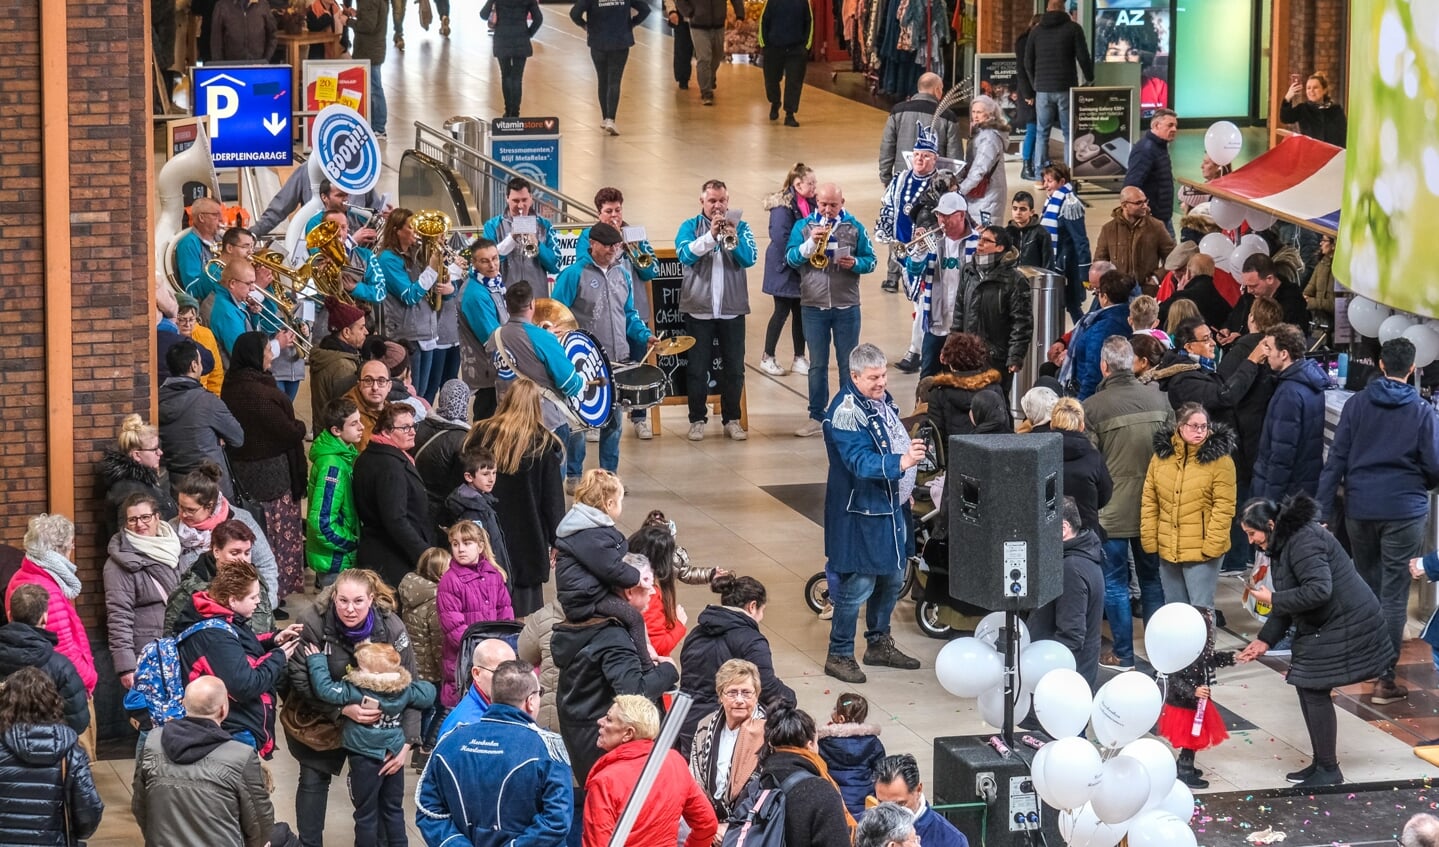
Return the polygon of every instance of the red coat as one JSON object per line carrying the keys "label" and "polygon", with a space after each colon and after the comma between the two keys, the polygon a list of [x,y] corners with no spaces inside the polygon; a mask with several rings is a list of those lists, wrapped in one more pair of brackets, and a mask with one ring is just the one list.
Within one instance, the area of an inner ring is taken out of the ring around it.
{"label": "red coat", "polygon": [[[661,769],[626,842],[626,847],[673,847],[677,842],[680,818],[684,819],[692,829],[684,847],[709,847],[717,831],[717,820],[710,802],[692,776],[685,760],[674,749],[666,752]],[[633,740],[605,753],[592,768],[587,779],[583,818],[583,847],[606,847],[637,783],[654,743],[650,740]]]}
{"label": "red coat", "polygon": [[86,632],[73,603],[64,596],[59,585],[49,573],[26,557],[6,588],[5,599],[6,612],[8,617],[10,597],[17,587],[28,584],[39,585],[49,593],[46,628],[58,636],[57,651],[73,663],[88,693],[92,695],[97,682],[97,676],[92,651]]}
{"label": "red coat", "polygon": [[661,594],[657,589],[653,594],[643,615],[650,644],[661,657],[668,657],[671,653],[683,640],[687,631],[685,625],[677,620],[671,627],[666,623]]}

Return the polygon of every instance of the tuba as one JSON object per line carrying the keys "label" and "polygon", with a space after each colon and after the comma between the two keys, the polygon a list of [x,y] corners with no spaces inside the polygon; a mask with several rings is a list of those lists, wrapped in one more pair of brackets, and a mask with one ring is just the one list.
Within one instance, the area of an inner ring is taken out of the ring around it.
{"label": "tuba", "polygon": [[[450,232],[451,222],[447,215],[437,210],[423,210],[415,213],[410,220],[422,246],[422,256],[426,264],[433,262],[435,256],[440,256],[442,268],[455,260],[454,253],[445,242]],[[439,294],[435,286],[426,296],[426,300],[435,312],[439,312],[443,307],[443,295]]]}
{"label": "tuba", "polygon": [[811,237],[818,235],[824,236],[820,241],[820,245],[808,259],[810,265],[814,268],[820,270],[826,269],[829,263],[829,258],[826,252],[828,239],[834,227],[827,223],[811,231]]}
{"label": "tuba", "polygon": [[305,236],[306,249],[317,251],[329,261],[321,263],[312,260],[307,263],[315,287],[324,298],[333,297],[343,303],[353,305],[354,299],[342,284],[342,274],[348,259],[339,236],[339,224],[330,220],[324,220]]}

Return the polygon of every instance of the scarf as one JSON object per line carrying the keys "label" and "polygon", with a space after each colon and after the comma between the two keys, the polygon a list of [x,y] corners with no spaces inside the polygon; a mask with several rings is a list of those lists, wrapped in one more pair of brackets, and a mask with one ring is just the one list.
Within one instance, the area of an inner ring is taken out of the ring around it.
{"label": "scarf", "polygon": [[125,530],[126,541],[136,550],[148,559],[155,561],[173,569],[177,567],[181,553],[181,545],[180,538],[176,531],[169,523],[161,521],[158,525],[157,534],[153,536],[144,536]]}
{"label": "scarf", "polygon": [[371,435],[370,443],[377,443],[392,447],[397,450],[409,460],[412,464],[415,464],[415,460],[409,453],[399,446],[392,437],[375,433]]}
{"label": "scarf", "polygon": [[376,618],[376,613],[373,605],[366,618],[358,627],[350,628],[340,620],[332,605],[331,612],[343,637],[352,645],[362,643],[370,638],[374,629]]}
{"label": "scarf", "polygon": [[1082,206],[1077,200],[1066,209],[1066,203],[1073,195],[1073,186],[1066,182],[1051,193],[1042,212],[1040,224],[1049,234],[1053,250],[1057,255],[1059,236],[1058,230],[1059,220],[1062,216],[1067,220],[1073,220],[1082,216]]}
{"label": "scarf", "polygon": [[209,549],[212,529],[231,517],[230,505],[222,493],[215,509],[210,517],[191,526],[181,520],[175,527],[183,551],[199,550],[203,552]]}
{"label": "scarf", "polygon": [[27,550],[25,556],[51,576],[67,599],[74,600],[81,591],[81,584],[76,574],[76,566],[62,554],[52,550],[37,554]]}
{"label": "scarf", "polygon": [[[772,748],[773,752],[793,754],[803,759],[815,767],[820,778],[826,780],[839,793],[839,787],[831,776],[823,759],[815,752],[803,747],[776,746]],[[846,824],[852,832],[856,825],[855,820],[845,807],[845,816]]]}
{"label": "scarf", "polygon": [[[961,257],[949,257],[950,245],[955,243],[946,237],[941,238],[939,244],[940,254],[930,253],[927,259],[928,266],[923,274],[916,276],[910,275],[905,263],[901,262],[908,298],[918,303],[923,327],[927,329],[931,326],[935,282],[945,271],[959,268],[964,260],[976,254],[979,232],[971,231],[960,239],[962,246]],[[958,282],[954,292],[945,291],[946,296],[958,292]],[[952,316],[953,306],[950,302],[948,308]]]}
{"label": "scarf", "polygon": [[[884,424],[892,453],[902,455],[907,452],[911,439],[908,431],[896,412],[887,400],[871,401],[871,405]],[[913,466],[904,472],[899,481],[899,503],[903,504],[909,500],[913,493],[916,484],[917,466]]]}
{"label": "scarf", "polygon": [[999,264],[1003,257],[1003,253],[994,253],[984,254],[976,252],[973,256],[973,260],[977,268],[981,271],[986,272],[991,270]]}
{"label": "scarf", "polygon": [[812,210],[812,202],[807,198],[801,195],[795,194],[794,196],[796,207],[801,214],[806,216],[810,214]]}

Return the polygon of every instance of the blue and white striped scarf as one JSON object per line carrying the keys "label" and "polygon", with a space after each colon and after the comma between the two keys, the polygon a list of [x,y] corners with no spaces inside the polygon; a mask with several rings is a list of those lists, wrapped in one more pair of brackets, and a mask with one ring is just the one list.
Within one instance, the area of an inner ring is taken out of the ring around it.
{"label": "blue and white striped scarf", "polygon": [[1041,216],[1040,224],[1050,235],[1053,251],[1057,257],[1059,246],[1059,236],[1058,225],[1061,217],[1067,220],[1077,220],[1082,218],[1084,214],[1083,204],[1073,192],[1072,184],[1066,183],[1055,190],[1048,198]]}
{"label": "blue and white striped scarf", "polygon": [[[932,251],[926,258],[925,272],[917,276],[911,276],[906,265],[906,294],[916,302],[921,315],[921,325],[928,331],[931,319],[933,284],[934,277],[943,272],[942,257]],[[972,231],[963,240],[961,267],[973,257],[977,246],[979,235],[977,231]],[[938,246],[943,247],[945,239],[941,238]]]}

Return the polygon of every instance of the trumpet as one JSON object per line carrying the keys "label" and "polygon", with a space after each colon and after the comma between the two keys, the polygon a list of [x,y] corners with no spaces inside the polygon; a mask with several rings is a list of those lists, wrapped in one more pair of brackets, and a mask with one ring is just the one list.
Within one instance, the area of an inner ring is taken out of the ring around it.
{"label": "trumpet", "polygon": [[626,241],[624,244],[624,250],[636,268],[642,270],[647,270],[655,264],[656,258],[652,252],[647,251],[638,243]]}
{"label": "trumpet", "polygon": [[928,254],[937,252],[941,230],[935,229],[924,233],[903,245],[903,251],[907,257],[917,260],[925,258]]}
{"label": "trumpet", "polygon": [[527,234],[512,234],[513,238],[520,246],[523,255],[527,258],[533,259],[538,256],[539,248],[537,237]]}
{"label": "trumpet", "polygon": [[721,249],[732,251],[738,246],[738,241],[736,229],[729,221],[727,217],[721,216],[716,219],[720,228],[719,234],[716,240]]}
{"label": "trumpet", "polygon": [[813,230],[810,236],[817,241],[817,247],[808,260],[810,265],[814,268],[820,270],[826,269],[829,263],[829,258],[825,249],[834,226],[826,224]]}
{"label": "trumpet", "polygon": [[[446,240],[451,231],[451,221],[447,215],[437,210],[421,210],[412,216],[411,223],[422,247],[422,254],[426,264],[432,263],[437,254],[441,259],[442,267],[446,267],[458,258],[458,254],[447,245]],[[443,309],[443,297],[435,286],[426,296],[426,300],[436,313]]]}

